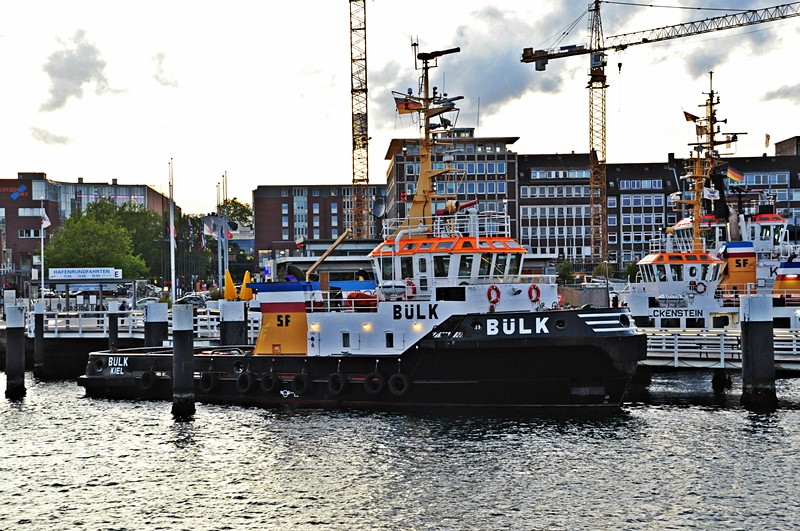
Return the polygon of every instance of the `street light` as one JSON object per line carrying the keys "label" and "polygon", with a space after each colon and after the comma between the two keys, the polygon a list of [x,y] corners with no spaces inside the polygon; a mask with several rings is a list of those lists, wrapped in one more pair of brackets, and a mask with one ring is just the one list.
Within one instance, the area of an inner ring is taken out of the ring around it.
{"label": "street light", "polygon": [[609,282],[608,273],[609,275],[608,266],[608,260],[604,261],[603,262],[605,266],[605,279],[606,287],[607,303],[607,307],[610,307],[610,301]]}

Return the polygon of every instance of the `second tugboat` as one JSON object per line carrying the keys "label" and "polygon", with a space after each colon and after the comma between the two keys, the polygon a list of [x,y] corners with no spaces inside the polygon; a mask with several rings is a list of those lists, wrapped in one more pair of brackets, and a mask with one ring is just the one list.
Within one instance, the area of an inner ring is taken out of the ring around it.
{"label": "second tugboat", "polygon": [[[510,236],[510,219],[506,213],[478,212],[474,201],[463,204],[435,192],[439,181],[458,182],[464,175],[445,157],[444,162],[432,162],[435,142],[447,144],[448,113],[457,113],[453,99],[440,96],[429,88],[429,69],[438,66],[438,58],[460,49],[415,54],[421,64],[420,95],[401,98],[406,111],[418,113],[424,135],[421,141],[421,171],[407,217],[385,221],[384,240],[370,255],[378,288],[322,291],[318,282],[302,281],[256,285],[263,319],[256,346],[196,350],[194,358],[196,400],[209,403],[326,408],[357,408],[402,411],[462,410],[495,414],[581,412],[616,413],[639,361],[646,356],[646,336],[637,330],[627,308],[558,309],[556,285],[551,277],[521,275],[524,248]],[[86,373],[78,382],[90,397],[129,399],[171,399],[172,352],[165,349],[138,350],[91,354]],[[434,140],[433,129],[441,131]]]}

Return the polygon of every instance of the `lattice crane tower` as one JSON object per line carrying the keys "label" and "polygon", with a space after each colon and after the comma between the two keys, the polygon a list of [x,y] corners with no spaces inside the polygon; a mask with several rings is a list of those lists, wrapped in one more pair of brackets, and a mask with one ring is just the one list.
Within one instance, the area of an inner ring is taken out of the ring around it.
{"label": "lattice crane tower", "polygon": [[350,0],[351,83],[352,121],[352,167],[353,171],[352,188],[352,207],[349,218],[349,224],[355,239],[367,239],[371,237],[370,230],[368,158],[368,145],[369,141],[368,130],[367,97],[366,9],[364,0]]}

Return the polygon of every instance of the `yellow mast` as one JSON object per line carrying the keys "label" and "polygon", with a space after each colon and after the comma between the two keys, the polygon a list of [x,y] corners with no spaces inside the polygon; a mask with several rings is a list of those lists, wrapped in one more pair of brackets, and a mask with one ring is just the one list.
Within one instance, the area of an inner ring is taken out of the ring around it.
{"label": "yellow mast", "polygon": [[739,133],[729,135],[722,141],[716,140],[716,136],[719,131],[718,122],[727,123],[727,120],[717,120],[715,107],[720,101],[713,89],[713,72],[709,72],[710,90],[704,105],[705,111],[704,118],[697,117],[685,112],[687,120],[692,121],[696,124],[697,137],[703,136],[706,140],[694,144],[693,152],[690,158],[686,160],[687,178],[693,182],[689,189],[694,193],[692,199],[676,199],[675,203],[689,206],[689,209],[675,209],[679,212],[691,211],[693,218],[693,252],[701,252],[705,250],[701,232],[702,204],[704,197],[705,184],[711,176],[714,169],[722,164],[719,158],[719,154],[715,147],[721,144],[735,142]]}
{"label": "yellow mast", "polygon": [[[422,61],[422,94],[418,97],[408,97],[422,105],[419,111],[423,119],[423,136],[420,148],[420,173],[418,177],[415,193],[404,223],[391,235],[394,239],[400,230],[405,229],[415,228],[421,223],[429,234],[432,230],[432,210],[430,206],[433,199],[442,198],[433,189],[434,177],[455,171],[448,162],[446,168],[438,170],[433,169],[432,159],[433,143],[431,128],[431,118],[456,110],[453,106],[432,106],[437,95],[431,95],[428,69],[438,67],[438,57],[445,55],[459,52],[461,48],[457,47],[441,51],[427,52],[418,52],[415,58]],[[423,237],[419,233],[416,237]],[[418,45],[414,44],[415,51]]]}

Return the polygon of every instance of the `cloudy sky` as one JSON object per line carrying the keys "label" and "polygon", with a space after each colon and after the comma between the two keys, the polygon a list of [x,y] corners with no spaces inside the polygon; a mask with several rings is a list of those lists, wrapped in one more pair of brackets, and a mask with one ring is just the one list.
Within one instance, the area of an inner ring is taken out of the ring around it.
{"label": "cloudy sky", "polygon": [[[0,3],[0,62],[4,81],[0,89],[0,178],[15,178],[18,172],[40,171],[57,180],[149,184],[167,192],[169,159],[174,160],[175,200],[187,213],[212,211],[221,177],[227,170],[230,196],[249,203],[257,185],[282,183],[331,184],[351,181],[349,3],[344,0],[308,0],[304,2],[158,2],[58,1]],[[476,127],[478,136],[518,136],[517,153],[587,152],[588,139],[587,56],[551,61],[544,73],[520,62],[522,48],[588,43],[586,0],[409,1],[399,2],[367,1],[367,29],[371,182],[385,183],[385,153],[391,138],[417,136],[417,126],[395,114],[391,92],[417,86],[410,43],[418,40],[422,52],[461,46],[461,53],[442,59],[433,81],[451,95],[464,95],[458,126]],[[800,134],[800,69],[796,68],[800,41],[800,17],[636,47],[609,56],[607,102],[608,162],[658,162],[672,152],[683,156],[694,139],[692,125],[683,120],[682,109],[697,114],[708,88],[708,70],[714,70],[714,87],[722,97],[718,116],[729,120],[723,131],[748,132],[737,147],[737,155],[774,154],[773,143]],[[661,0],[661,8],[602,3],[603,32],[609,36],[775,5],[744,0]],[[766,133],[773,142],[765,148]]]}

